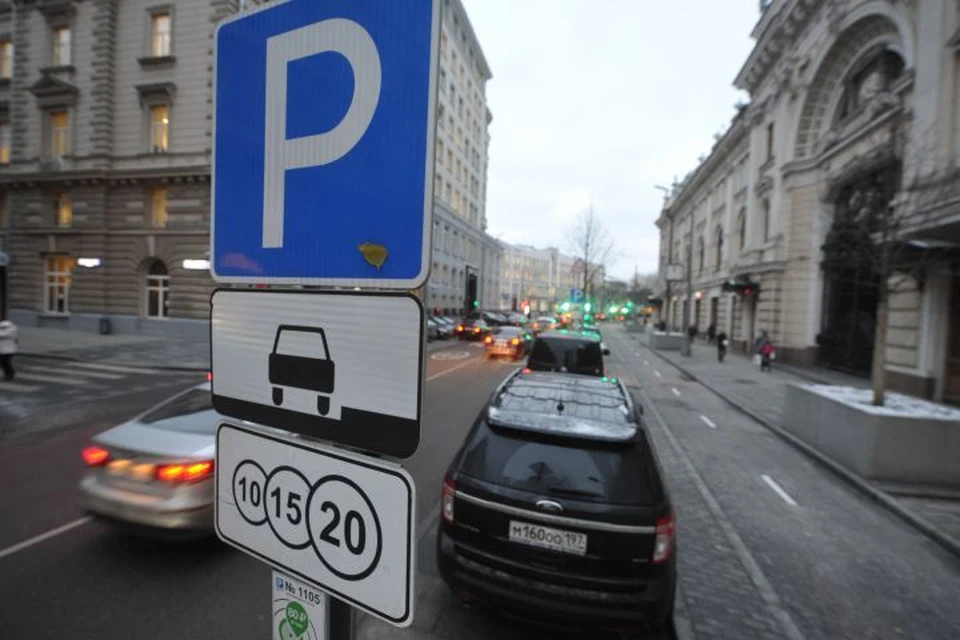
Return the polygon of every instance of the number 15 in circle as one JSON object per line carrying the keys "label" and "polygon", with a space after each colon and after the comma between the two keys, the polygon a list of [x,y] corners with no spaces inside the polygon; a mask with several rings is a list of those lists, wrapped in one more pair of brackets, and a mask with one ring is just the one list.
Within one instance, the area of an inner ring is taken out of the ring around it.
{"label": "number 15 in circle", "polygon": [[313,488],[307,504],[307,523],[311,543],[321,562],[335,575],[345,580],[355,581],[364,579],[376,569],[382,553],[382,532],[379,519],[370,500],[359,486],[352,481],[341,476],[332,475],[323,478]]}

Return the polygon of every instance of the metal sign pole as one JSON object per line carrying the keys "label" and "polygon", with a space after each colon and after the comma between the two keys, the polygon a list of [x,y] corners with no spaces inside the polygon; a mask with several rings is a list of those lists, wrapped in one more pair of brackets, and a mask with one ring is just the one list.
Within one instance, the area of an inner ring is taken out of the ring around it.
{"label": "metal sign pole", "polygon": [[327,640],[353,640],[355,637],[355,611],[350,605],[334,597],[328,597],[327,635],[326,636]]}

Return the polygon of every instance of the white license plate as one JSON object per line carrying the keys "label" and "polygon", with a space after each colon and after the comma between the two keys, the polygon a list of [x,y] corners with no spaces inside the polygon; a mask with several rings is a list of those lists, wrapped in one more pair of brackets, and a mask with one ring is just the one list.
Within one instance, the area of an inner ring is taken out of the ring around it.
{"label": "white license plate", "polygon": [[510,520],[509,525],[509,541],[578,555],[585,555],[587,547],[587,538],[586,534],[547,527],[535,524]]}

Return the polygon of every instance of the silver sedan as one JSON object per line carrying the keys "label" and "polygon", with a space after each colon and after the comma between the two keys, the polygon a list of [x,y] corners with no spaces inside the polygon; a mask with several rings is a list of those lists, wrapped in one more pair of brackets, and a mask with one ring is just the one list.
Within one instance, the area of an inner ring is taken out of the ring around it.
{"label": "silver sedan", "polygon": [[204,535],[213,533],[215,434],[220,416],[212,408],[210,384],[202,384],[170,398],[130,421],[96,435],[82,453],[87,469],[80,484],[85,509],[94,516],[113,522],[142,528],[149,531]]}

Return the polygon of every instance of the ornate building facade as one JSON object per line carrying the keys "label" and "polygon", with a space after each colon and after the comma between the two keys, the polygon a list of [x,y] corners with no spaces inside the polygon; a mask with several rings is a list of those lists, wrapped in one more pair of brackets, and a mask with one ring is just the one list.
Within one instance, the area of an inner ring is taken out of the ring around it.
{"label": "ornate building facade", "polygon": [[[684,306],[692,302],[692,322],[702,330],[712,323],[727,332],[735,343],[747,349],[763,330],[771,336],[784,359],[870,375],[881,290],[889,290],[886,344],[887,375],[892,387],[937,400],[960,401],[960,279],[955,274],[960,236],[960,191],[957,168],[960,157],[960,5],[949,0],[778,0],[765,4],[752,34],[756,44],[734,82],[751,96],[700,166],[672,189],[657,223],[661,232],[660,293],[664,299],[663,314],[669,325],[680,330]],[[683,279],[688,265],[692,268],[695,295],[688,303]],[[886,270],[875,268],[877,256],[897,256]],[[888,287],[880,287],[879,273],[889,274]],[[880,243],[879,230],[896,230]],[[877,246],[891,247],[885,255]]]}

